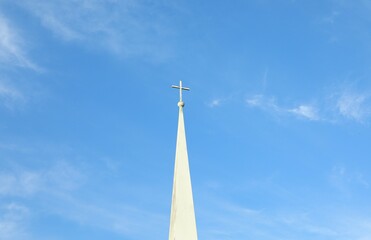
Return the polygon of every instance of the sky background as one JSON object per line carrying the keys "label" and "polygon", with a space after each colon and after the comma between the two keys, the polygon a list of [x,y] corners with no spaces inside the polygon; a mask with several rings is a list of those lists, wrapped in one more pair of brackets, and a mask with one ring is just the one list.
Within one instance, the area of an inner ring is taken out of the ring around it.
{"label": "sky background", "polygon": [[178,92],[169,87],[182,81],[192,91],[184,93],[187,138],[199,240],[310,240],[371,240],[371,142],[371,0],[329,0],[314,1],[292,0],[236,0],[232,1],[156,0],[52,0],[0,0],[0,240],[118,239],[133,240],[146,239],[159,240],[168,238],[178,110]]}

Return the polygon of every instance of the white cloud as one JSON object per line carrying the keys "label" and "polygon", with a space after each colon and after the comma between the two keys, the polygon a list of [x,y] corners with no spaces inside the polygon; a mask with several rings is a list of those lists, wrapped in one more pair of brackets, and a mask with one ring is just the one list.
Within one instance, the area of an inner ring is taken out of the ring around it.
{"label": "white cloud", "polygon": [[14,66],[31,69],[37,71],[41,69],[36,65],[28,58],[25,50],[24,49],[25,44],[22,36],[20,36],[14,26],[0,13],[0,63],[2,63],[12,67]]}
{"label": "white cloud", "polygon": [[0,235],[2,240],[11,240],[30,239],[26,233],[27,218],[29,217],[29,209],[22,205],[13,202],[9,202],[11,203],[4,204],[0,206]]}
{"label": "white cloud", "polygon": [[30,171],[24,171],[16,174],[6,173],[0,173],[0,195],[7,196],[25,196],[32,195],[40,189],[41,185],[41,179],[40,175],[36,172]]}
{"label": "white cloud", "polygon": [[209,104],[210,107],[216,107],[220,105],[221,101],[220,99],[216,99],[212,100]]}
{"label": "white cloud", "polygon": [[45,193],[49,194],[51,193],[66,192],[75,190],[82,186],[85,182],[85,176],[76,169],[76,168],[65,162],[59,161],[47,169],[33,170],[21,169],[15,169],[11,172],[0,172],[0,196],[8,196],[31,197],[38,193]]}
{"label": "white cloud", "polygon": [[14,74],[14,70],[22,69],[31,70],[35,72],[39,72],[44,71],[30,59],[27,53],[28,44],[25,40],[24,36],[21,35],[20,32],[12,22],[0,12],[0,107],[4,107],[10,110],[16,109],[20,107],[25,103],[29,96],[33,94],[30,90],[26,95],[22,90],[25,86],[30,85],[29,83],[25,84],[21,83],[20,78],[21,74],[17,74],[17,81],[9,81],[15,78],[11,76]]}
{"label": "white cloud", "polygon": [[219,107],[222,101],[221,99],[214,99],[212,100],[208,103],[207,104],[208,107],[212,108]]}
{"label": "white cloud", "polygon": [[268,240],[291,239],[310,239],[304,237],[309,236],[320,239],[339,239],[340,234],[339,229],[333,226],[333,222],[326,223],[321,219],[316,219],[312,217],[305,211],[300,211],[280,209],[279,212],[271,210],[259,210],[229,202],[220,202],[214,196],[201,212],[204,219],[208,219],[204,224],[205,227],[201,233],[205,239],[230,239],[263,239]]}
{"label": "white cloud", "polygon": [[263,102],[264,98],[263,95],[255,95],[246,99],[246,103],[250,106],[255,107],[257,107],[265,105],[264,100]]}
{"label": "white cloud", "polygon": [[318,120],[320,119],[317,112],[317,109],[312,106],[308,105],[301,105],[297,107],[289,110],[288,111],[301,117],[308,118],[306,119],[313,120]]}
{"label": "white cloud", "polygon": [[278,106],[275,99],[271,97],[267,97],[263,95],[254,95],[246,99],[246,103],[251,107],[256,107],[264,109],[269,111],[280,112],[284,110]]}
{"label": "white cloud", "polygon": [[12,109],[17,105],[24,103],[26,99],[22,92],[18,89],[10,84],[8,83],[10,82],[6,81],[0,79],[0,105],[4,106],[9,109]]}
{"label": "white cloud", "polygon": [[159,235],[167,224],[168,216],[163,215],[152,211],[148,211],[123,202],[119,204],[113,204],[112,202],[109,204],[99,203],[96,201],[92,200],[88,202],[73,198],[64,199],[62,198],[55,202],[54,202],[53,206],[50,206],[49,211],[71,221],[87,226],[103,229],[126,236],[135,236],[136,238],[147,239],[153,238],[156,239],[160,239]]}
{"label": "white cloud", "polygon": [[335,10],[334,9],[331,13],[324,17],[323,18],[323,22],[325,23],[334,24],[336,21],[340,14],[340,12]]}
{"label": "white cloud", "polygon": [[[7,204],[7,212],[11,211],[18,213],[11,216],[2,218],[1,205],[0,206],[0,240],[4,236],[10,236],[4,239],[29,239],[26,234],[33,234],[32,230],[24,227],[28,225],[21,217],[26,216],[26,213],[31,212],[37,216],[40,214],[47,214],[50,216],[56,216],[74,224],[78,224],[85,227],[92,227],[105,230],[123,236],[133,236],[143,239],[161,239],[162,229],[166,228],[168,216],[163,215],[161,211],[151,209],[149,210],[139,204],[126,200],[128,190],[120,191],[117,192],[117,197],[120,196],[121,200],[119,201],[115,198],[108,197],[96,192],[96,188],[92,187],[92,183],[96,181],[96,177],[100,175],[102,168],[96,169],[91,168],[87,169],[80,167],[66,161],[57,161],[52,164],[36,169],[31,169],[27,167],[13,164],[4,169],[0,170],[0,199],[13,200],[21,200],[25,203],[29,203],[36,199],[40,204],[34,209],[33,207],[23,208],[23,216],[21,206]],[[22,148],[11,146],[11,151],[15,151],[27,155],[34,155],[28,149],[25,153]],[[112,166],[105,166],[107,171],[112,171]],[[135,191],[146,192],[135,187]],[[121,183],[119,189],[125,188]],[[101,163],[106,164],[106,160]]]}
{"label": "white cloud", "polygon": [[246,104],[250,107],[257,108],[269,113],[282,116],[287,115],[291,115],[313,121],[321,121],[331,123],[338,123],[348,119],[360,123],[367,123],[371,117],[371,95],[366,90],[362,92],[355,90],[354,86],[348,84],[348,85],[340,87],[327,94],[329,97],[320,96],[315,99],[316,104],[300,103],[293,107],[286,104],[286,106],[279,104],[275,97],[271,97],[260,94],[252,95],[245,99]]}
{"label": "white cloud", "polygon": [[355,120],[361,122],[367,118],[370,115],[371,111],[370,107],[368,104],[369,97],[367,95],[354,93],[345,92],[340,95],[340,96],[337,100],[336,106],[339,113],[343,116],[347,118]]}
{"label": "white cloud", "polygon": [[[262,239],[266,240],[299,239],[307,240],[314,239],[343,240],[354,239],[369,240],[371,235],[371,219],[366,212],[370,209],[364,209],[361,206],[348,206],[333,202],[329,203],[330,205],[321,204],[315,206],[302,203],[299,209],[294,206],[281,206],[259,209],[255,209],[245,204],[232,202],[226,199],[226,195],[220,196],[212,195],[208,197],[206,192],[207,199],[199,202],[208,202],[200,208],[198,214],[202,216],[203,221],[203,227],[199,232],[200,237],[207,240],[238,239]],[[256,201],[250,201],[252,205],[256,205]],[[354,210],[362,208],[360,212]]]}
{"label": "white cloud", "polygon": [[[58,0],[53,1],[41,0],[26,0],[18,5],[22,7],[38,18],[44,26],[55,34],[59,38],[65,41],[81,43],[90,47],[104,49],[123,56],[149,56],[155,58],[166,58],[169,53],[170,49],[169,39],[175,30],[170,27],[171,23],[167,18],[167,14],[173,10],[172,4],[166,2],[146,1],[133,1],[129,0],[123,1],[107,0],[109,1],[77,0],[68,1]],[[162,10],[165,6],[169,11],[165,12]]]}
{"label": "white cloud", "polygon": [[321,120],[318,114],[318,110],[313,106],[305,104],[302,104],[296,107],[292,108],[285,107],[278,105],[275,99],[271,97],[267,97],[263,95],[255,95],[250,97],[245,100],[248,106],[262,109],[263,110],[271,113],[280,114],[290,114],[304,118],[310,120],[316,121]]}
{"label": "white cloud", "polygon": [[354,186],[359,186],[363,188],[369,188],[369,183],[365,175],[358,171],[350,170],[347,168],[343,166],[334,166],[331,171],[329,178],[330,184],[337,189],[345,193],[350,194]]}

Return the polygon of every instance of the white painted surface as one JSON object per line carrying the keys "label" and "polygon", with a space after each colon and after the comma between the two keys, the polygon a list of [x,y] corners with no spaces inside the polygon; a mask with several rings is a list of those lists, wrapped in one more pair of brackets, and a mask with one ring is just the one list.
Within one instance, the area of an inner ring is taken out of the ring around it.
{"label": "white painted surface", "polygon": [[175,163],[174,177],[173,188],[172,203],[170,225],[169,240],[197,240],[197,233],[195,217],[193,198],[187,151],[183,112],[184,102],[178,102],[179,110],[179,117],[177,139]]}

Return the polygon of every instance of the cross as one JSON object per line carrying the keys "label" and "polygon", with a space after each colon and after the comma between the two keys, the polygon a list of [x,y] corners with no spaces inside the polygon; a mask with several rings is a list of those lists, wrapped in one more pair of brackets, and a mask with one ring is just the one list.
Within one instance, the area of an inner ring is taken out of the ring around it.
{"label": "cross", "polygon": [[173,85],[170,87],[179,89],[180,101],[181,103],[182,101],[182,90],[186,90],[189,91],[190,89],[191,88],[183,87],[182,85],[182,81],[180,80],[179,86]]}

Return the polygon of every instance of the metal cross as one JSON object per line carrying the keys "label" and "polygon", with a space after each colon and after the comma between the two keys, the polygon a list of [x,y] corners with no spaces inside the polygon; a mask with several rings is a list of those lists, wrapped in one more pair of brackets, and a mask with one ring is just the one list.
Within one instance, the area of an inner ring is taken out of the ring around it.
{"label": "metal cross", "polygon": [[182,102],[182,90],[185,90],[189,91],[190,89],[191,88],[183,87],[182,85],[182,81],[180,81],[179,86],[173,85],[170,87],[179,89],[180,98],[180,102]]}

